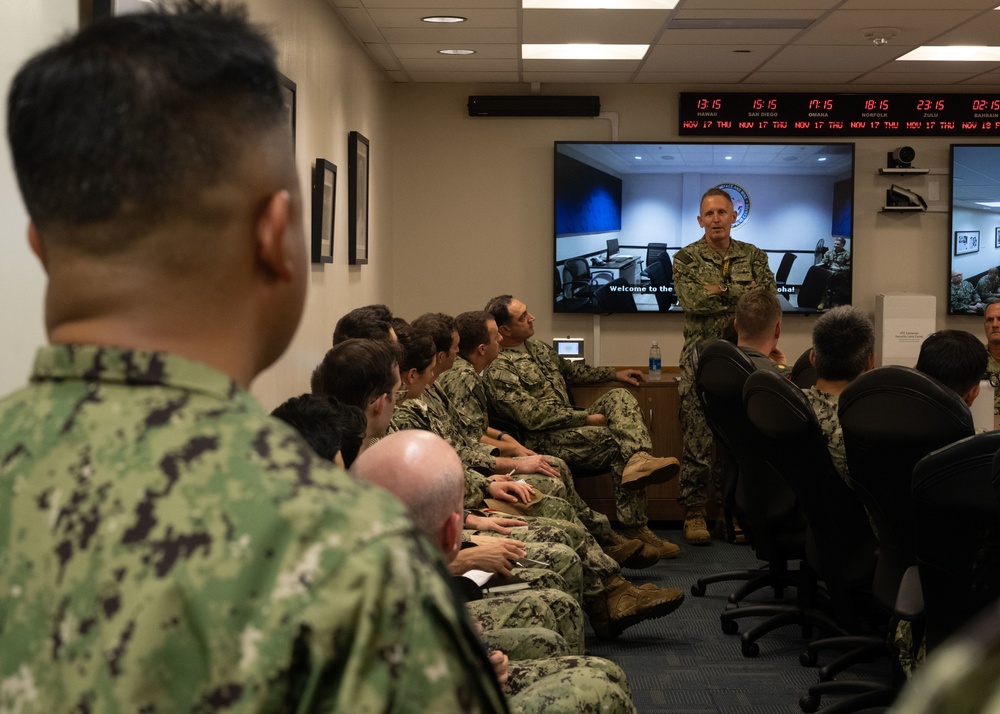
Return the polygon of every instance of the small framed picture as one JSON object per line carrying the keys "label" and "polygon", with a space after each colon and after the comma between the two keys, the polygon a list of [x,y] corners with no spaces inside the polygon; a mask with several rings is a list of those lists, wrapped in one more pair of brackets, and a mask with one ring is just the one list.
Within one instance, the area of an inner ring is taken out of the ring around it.
{"label": "small framed picture", "polygon": [[281,86],[281,94],[286,113],[286,118],[291,136],[293,152],[295,148],[296,129],[296,83],[284,75],[279,72],[279,82]]}
{"label": "small framed picture", "polygon": [[312,185],[312,217],[311,240],[311,258],[313,263],[332,263],[333,253],[337,167],[325,159],[317,158],[315,162]]}
{"label": "small framed picture", "polygon": [[979,245],[980,231],[955,231],[954,255],[959,255],[978,252],[980,247]]}
{"label": "small framed picture", "polygon": [[370,150],[369,140],[359,133],[352,130],[349,135],[348,167],[349,233],[349,265],[368,264],[368,225]]}
{"label": "small framed picture", "polygon": [[996,249],[1000,249],[1000,227],[996,227],[995,230],[995,247]]}

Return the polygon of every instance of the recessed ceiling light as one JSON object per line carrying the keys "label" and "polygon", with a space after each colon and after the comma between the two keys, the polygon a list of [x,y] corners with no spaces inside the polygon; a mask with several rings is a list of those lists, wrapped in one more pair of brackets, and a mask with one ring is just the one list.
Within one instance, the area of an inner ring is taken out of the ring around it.
{"label": "recessed ceiling light", "polygon": [[819,162],[823,162],[827,160],[827,157],[820,157],[817,159]]}
{"label": "recessed ceiling light", "polygon": [[522,59],[571,60],[642,60],[650,45],[576,44],[522,44]]}
{"label": "recessed ceiling light", "polygon": [[435,23],[458,23],[467,21],[467,18],[458,16],[429,16],[421,18],[422,22]]}
{"label": "recessed ceiling light", "polygon": [[618,10],[639,9],[666,10],[675,9],[678,0],[522,0],[522,9],[611,9]]}
{"label": "recessed ceiling light", "polygon": [[637,155],[633,157],[635,158],[633,159],[638,160],[642,160],[643,157],[641,155]]}
{"label": "recessed ceiling light", "polygon": [[476,53],[476,51],[469,49],[443,49],[436,52],[446,55],[471,55]]}
{"label": "recessed ceiling light", "polygon": [[994,46],[923,46],[915,49],[910,52],[899,57],[896,61],[1000,61],[1000,47]]}
{"label": "recessed ceiling light", "polygon": [[730,155],[728,155],[723,158],[728,161],[731,160],[732,160],[733,157]]}

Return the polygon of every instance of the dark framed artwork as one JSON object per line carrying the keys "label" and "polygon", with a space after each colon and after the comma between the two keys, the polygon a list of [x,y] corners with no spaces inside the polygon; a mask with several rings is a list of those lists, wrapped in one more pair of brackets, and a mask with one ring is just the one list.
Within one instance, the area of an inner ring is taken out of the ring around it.
{"label": "dark framed artwork", "polygon": [[980,231],[955,231],[954,256],[965,254],[978,252],[980,248],[979,242],[980,240]]}
{"label": "dark framed artwork", "polygon": [[279,72],[279,81],[281,88],[282,99],[286,114],[286,118],[291,136],[293,152],[295,148],[296,130],[295,132],[296,120],[296,83],[284,75]]}
{"label": "dark framed artwork", "polygon": [[80,26],[84,27],[94,21],[111,17],[140,12],[147,12],[158,9],[163,3],[159,0],[78,0],[78,9]]}
{"label": "dark framed artwork", "polygon": [[325,159],[317,158],[314,167],[312,185],[311,259],[313,263],[329,263],[333,261],[333,253],[337,167]]}
{"label": "dark framed artwork", "polygon": [[370,153],[369,140],[359,133],[352,131],[349,135],[348,159],[349,241],[349,265],[368,264],[368,220]]}
{"label": "dark framed artwork", "polygon": [[996,249],[1000,249],[1000,227],[996,227],[995,230],[995,247]]}

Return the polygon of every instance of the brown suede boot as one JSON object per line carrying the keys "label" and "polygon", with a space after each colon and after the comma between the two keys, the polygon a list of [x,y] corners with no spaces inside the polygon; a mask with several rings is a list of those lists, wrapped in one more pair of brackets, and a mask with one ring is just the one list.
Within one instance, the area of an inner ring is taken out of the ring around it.
{"label": "brown suede boot", "polygon": [[647,524],[639,528],[624,529],[623,533],[626,537],[639,540],[657,551],[660,559],[668,559],[677,557],[680,553],[680,548],[669,541],[659,537],[650,530]]}
{"label": "brown suede boot", "polygon": [[621,566],[636,569],[641,569],[650,567],[659,561],[660,557],[657,551],[640,540],[632,538],[627,538],[612,530],[611,545],[602,545],[602,549]]}
{"label": "brown suede boot", "polygon": [[674,478],[679,474],[680,468],[679,460],[672,457],[654,457],[645,451],[638,451],[630,458],[623,471],[621,482],[621,487],[626,490],[635,491],[649,486],[666,482]]}
{"label": "brown suede boot", "polygon": [[687,509],[684,525],[684,535],[687,542],[694,545],[706,545],[711,543],[711,534],[709,533],[705,519],[706,513],[705,508],[701,506],[694,506]]}
{"label": "brown suede boot", "polygon": [[614,575],[605,582],[605,590],[588,608],[589,620],[597,636],[602,639],[614,639],[629,627],[642,621],[662,617],[676,610],[684,600],[684,593],[678,588],[637,587],[619,575]]}

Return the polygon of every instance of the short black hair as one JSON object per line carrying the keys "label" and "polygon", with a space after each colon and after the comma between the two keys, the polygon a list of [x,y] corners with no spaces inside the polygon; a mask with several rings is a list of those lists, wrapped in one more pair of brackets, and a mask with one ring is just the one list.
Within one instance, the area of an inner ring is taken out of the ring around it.
{"label": "short black hair", "polygon": [[391,340],[390,331],[392,327],[393,314],[385,304],[374,304],[353,309],[339,319],[335,327],[332,340],[333,346],[347,339],[372,339]]}
{"label": "short black hair", "polygon": [[493,320],[492,315],[485,311],[468,311],[459,314],[455,319],[457,330],[459,334],[459,353],[463,358],[467,357],[477,348],[481,345],[486,344],[489,338],[488,322]]}
{"label": "short black hair", "polygon": [[813,328],[812,339],[817,378],[834,381],[852,381],[864,372],[874,351],[875,345],[875,337],[873,325],[868,316],[859,309],[851,306],[838,306],[826,312],[818,318]]}
{"label": "short black hair", "polygon": [[397,333],[398,342],[401,353],[399,365],[401,374],[415,368],[418,372],[422,372],[433,363],[436,357],[437,351],[433,341],[429,335],[411,325],[401,327]]}
{"label": "short black hair", "polygon": [[971,333],[960,330],[942,330],[932,334],[925,339],[920,348],[916,369],[938,380],[963,397],[967,393],[983,379],[988,363],[988,354],[985,346]]}
{"label": "short black hair", "polygon": [[358,454],[366,433],[367,421],[364,412],[356,407],[344,404],[336,399],[330,399],[321,395],[307,393],[287,400],[272,411],[272,415],[295,428],[312,449],[322,458],[332,461],[339,450],[344,461],[345,467],[349,467]]}
{"label": "short black hair", "polygon": [[429,335],[434,342],[436,351],[446,353],[450,351],[454,334],[456,330],[455,318],[443,313],[426,313],[411,321],[412,327]]}
{"label": "short black hair", "polygon": [[382,394],[391,392],[395,386],[396,375],[392,367],[399,365],[399,351],[395,344],[389,341],[362,339],[347,339],[331,348],[313,372],[310,385],[313,393],[330,398],[335,398],[349,405],[365,410],[371,402]]}
{"label": "short black hair", "polygon": [[509,308],[513,300],[513,295],[501,295],[490,299],[485,308],[485,311],[491,314],[498,326],[508,326],[511,322],[512,316]]}
{"label": "short black hair", "polygon": [[[126,15],[96,22],[30,59],[15,76],[8,97],[8,138],[19,185],[30,217],[40,228],[56,223],[78,226],[125,219],[140,227],[151,226],[181,208],[188,208],[208,188],[220,184],[236,171],[246,145],[246,134],[275,130],[284,125],[285,117],[274,49],[265,36],[246,21],[244,10],[222,9],[220,4],[191,0],[175,4],[174,10]],[[123,249],[120,232],[95,231],[79,249],[107,253]]]}

